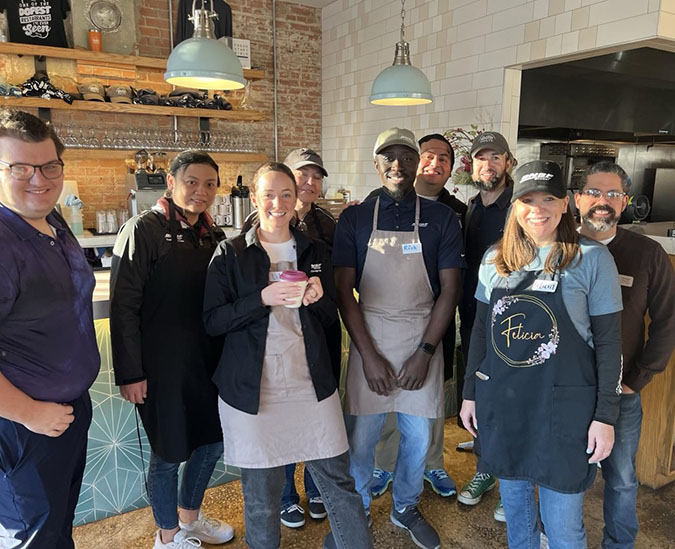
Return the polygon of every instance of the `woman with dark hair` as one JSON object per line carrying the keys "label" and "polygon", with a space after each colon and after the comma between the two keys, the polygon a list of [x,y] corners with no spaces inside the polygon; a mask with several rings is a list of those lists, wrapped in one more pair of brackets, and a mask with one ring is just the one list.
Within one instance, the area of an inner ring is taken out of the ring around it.
{"label": "woman with dark hair", "polygon": [[[218,166],[208,154],[198,151],[182,151],[172,161],[167,178],[168,190],[152,209],[130,219],[121,229],[113,251],[110,318],[115,381],[123,398],[137,406],[151,446],[148,487],[154,518],[158,528],[154,548],[186,549],[197,544],[195,538],[207,543],[224,543],[234,536],[232,526],[202,515],[200,506],[213,470],[222,453],[222,433],[218,419],[217,390],[211,379],[218,361],[222,340],[207,336],[202,321],[204,286],[208,264],[215,248],[224,235],[215,226],[207,211],[214,200],[219,183]],[[179,465],[185,461],[179,490],[177,478]]]}
{"label": "woman with dark hair", "polygon": [[559,165],[552,162],[536,161],[523,165],[516,174],[512,202],[502,240],[489,249],[482,261],[476,295],[478,306],[471,341],[461,414],[464,424],[475,437],[480,432],[481,450],[479,469],[499,477],[510,547],[539,547],[540,532],[534,490],[538,485],[540,517],[551,547],[586,548],[586,535],[583,522],[583,495],[594,479],[598,463],[610,454],[614,439],[613,425],[618,415],[621,378],[620,287],[614,262],[606,247],[578,235]]}
{"label": "woman with dark hair", "polygon": [[368,549],[372,544],[361,501],[349,472],[348,444],[336,382],[332,373],[324,329],[336,320],[337,312],[330,254],[325,244],[289,226],[295,214],[296,184],[293,174],[283,163],[266,163],[256,171],[252,185],[252,200],[259,213],[259,220],[247,233],[220,243],[208,269],[204,307],[204,319],[207,331],[214,336],[225,336],[223,351],[214,378],[219,394],[219,410],[225,443],[224,462],[241,468],[245,507],[246,541],[253,549],[268,549],[280,547],[280,502],[285,479],[285,465],[303,461],[311,473],[326,506],[333,533],[328,539],[341,548]]}

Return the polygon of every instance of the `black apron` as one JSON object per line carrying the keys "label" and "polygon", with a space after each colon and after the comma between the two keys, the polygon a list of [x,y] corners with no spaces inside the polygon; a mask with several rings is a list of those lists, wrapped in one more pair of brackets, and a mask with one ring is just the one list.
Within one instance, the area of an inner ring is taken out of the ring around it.
{"label": "black apron", "polygon": [[222,338],[211,338],[206,334],[202,320],[204,289],[207,269],[217,242],[212,232],[211,246],[193,247],[187,242],[180,245],[174,203],[169,201],[171,244],[170,251],[158,260],[144,289],[144,297],[141,313],[142,351],[143,366],[148,382],[148,394],[144,404],[137,406],[153,452],[166,461],[176,463],[186,461],[195,448],[222,440],[217,404],[218,391],[211,379],[217,365],[222,344]]}
{"label": "black apron", "polygon": [[[586,490],[593,482],[597,466],[588,463],[587,434],[596,406],[597,387],[594,351],[579,334],[567,312],[562,295],[561,278],[536,272],[528,272],[525,278],[510,291],[507,278],[492,290],[486,334],[486,358],[477,372],[476,389],[476,411],[482,450],[477,469],[501,478],[527,480],[563,493],[578,493]],[[542,291],[541,286],[549,285],[549,290],[558,283],[553,292]]]}

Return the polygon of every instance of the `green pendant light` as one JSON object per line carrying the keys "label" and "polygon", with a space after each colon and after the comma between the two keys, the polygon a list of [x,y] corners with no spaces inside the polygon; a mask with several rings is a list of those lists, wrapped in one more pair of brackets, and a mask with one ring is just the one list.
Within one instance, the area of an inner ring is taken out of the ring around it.
{"label": "green pendant light", "polygon": [[193,0],[193,12],[192,19],[194,26],[194,33],[192,38],[183,41],[173,49],[168,59],[166,71],[164,75],[165,81],[176,86],[200,89],[219,90],[229,90],[243,88],[246,83],[241,64],[235,53],[222,40],[216,40],[213,32],[211,19],[217,16],[213,8],[213,0],[211,0],[211,10],[206,10],[202,0],[202,9],[196,9],[196,0]]}
{"label": "green pendant light", "polygon": [[371,104],[379,105],[408,106],[427,104],[433,101],[430,84],[423,72],[412,65],[410,59],[409,44],[405,40],[405,30],[404,21],[405,15],[404,0],[402,0],[400,41],[396,45],[394,64],[380,72],[373,84],[370,99]]}

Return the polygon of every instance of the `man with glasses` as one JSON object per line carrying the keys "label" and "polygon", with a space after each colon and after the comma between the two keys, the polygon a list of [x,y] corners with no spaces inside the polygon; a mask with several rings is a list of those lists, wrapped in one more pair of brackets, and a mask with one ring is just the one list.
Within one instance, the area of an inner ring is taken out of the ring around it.
{"label": "man with glasses", "polygon": [[63,163],[60,158],[65,148],[52,129],[33,115],[16,110],[1,110],[0,115],[0,547],[30,546],[60,549],[73,548],[72,523],[84,470],[88,428],[91,421],[91,404],[88,391],[98,372],[100,362],[93,325],[92,300],[94,277],[81,249],[63,219],[53,210],[63,187]]}
{"label": "man with glasses", "polygon": [[[581,234],[606,245],[613,256],[618,269],[623,301],[622,327],[623,375],[619,418],[615,424],[615,444],[609,457],[602,462],[602,472],[605,482],[603,547],[633,547],[638,530],[636,506],[638,484],[635,472],[635,460],[641,432],[642,412],[640,392],[651,380],[654,375],[664,370],[674,348],[675,316],[675,276],[669,258],[659,243],[643,235],[617,227],[621,213],[627,205],[631,183],[627,174],[619,165],[609,162],[601,162],[593,165],[583,174],[579,191],[574,197],[581,219]],[[648,311],[651,321],[645,342],[645,316]]]}
{"label": "man with glasses", "polygon": [[[297,192],[297,200],[295,208],[296,218],[291,223],[297,228],[312,237],[323,241],[332,249],[337,220],[327,210],[315,204],[322,190],[323,178],[328,176],[320,156],[313,150],[306,147],[290,151],[283,163],[289,167],[295,176]],[[305,510],[299,505],[300,499],[295,486],[295,464],[288,464],[286,468],[286,484],[282,493],[281,516],[281,523],[290,528],[299,528],[305,524]],[[304,475],[305,492],[307,497],[310,517],[316,520],[323,520],[327,515],[322,498],[308,470],[305,468]],[[341,328],[339,319],[335,324],[325,329],[326,337],[334,375],[339,385],[341,352]],[[245,234],[258,220],[258,212],[254,211],[245,220],[241,234]]]}

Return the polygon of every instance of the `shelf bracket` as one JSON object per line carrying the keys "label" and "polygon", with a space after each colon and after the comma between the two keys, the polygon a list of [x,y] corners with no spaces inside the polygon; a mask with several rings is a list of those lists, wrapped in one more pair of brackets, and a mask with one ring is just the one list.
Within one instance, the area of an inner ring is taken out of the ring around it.
{"label": "shelf bracket", "polygon": [[199,120],[200,144],[204,145],[208,145],[210,140],[210,119],[203,117],[199,117]]}

